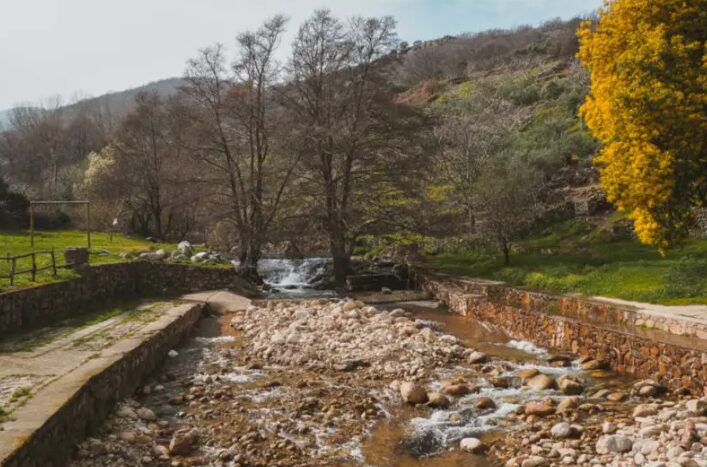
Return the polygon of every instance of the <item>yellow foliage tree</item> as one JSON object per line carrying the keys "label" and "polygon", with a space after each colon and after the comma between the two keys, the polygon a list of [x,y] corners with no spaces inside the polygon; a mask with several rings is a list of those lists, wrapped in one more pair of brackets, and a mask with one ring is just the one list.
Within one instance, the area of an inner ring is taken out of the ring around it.
{"label": "yellow foliage tree", "polygon": [[707,58],[705,51],[707,36],[707,0],[606,0],[597,22],[586,22],[579,28],[580,48],[578,57],[591,74],[591,91],[580,111],[588,126],[604,146],[595,160],[600,167],[601,183],[609,198],[619,209],[627,211],[634,222],[636,234],[642,242],[665,248],[684,237],[691,226],[693,207],[706,205],[707,195]]}

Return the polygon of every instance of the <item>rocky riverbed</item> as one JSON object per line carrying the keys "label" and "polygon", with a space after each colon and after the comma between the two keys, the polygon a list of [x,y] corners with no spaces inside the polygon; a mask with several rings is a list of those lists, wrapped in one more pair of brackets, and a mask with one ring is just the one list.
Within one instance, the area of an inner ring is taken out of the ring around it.
{"label": "rocky riverbed", "polygon": [[687,393],[673,393],[651,381],[627,381],[605,370],[603,361],[551,354],[528,343],[509,341],[475,321],[438,312],[412,312],[408,306],[383,310],[352,300],[310,300],[306,301],[271,301],[239,313],[202,320],[199,336],[172,353],[166,364],[129,399],[121,402],[96,435],[77,446],[74,466],[166,465],[289,466],[329,465],[470,466],[506,465],[511,466],[596,465],[707,466],[707,403]]}

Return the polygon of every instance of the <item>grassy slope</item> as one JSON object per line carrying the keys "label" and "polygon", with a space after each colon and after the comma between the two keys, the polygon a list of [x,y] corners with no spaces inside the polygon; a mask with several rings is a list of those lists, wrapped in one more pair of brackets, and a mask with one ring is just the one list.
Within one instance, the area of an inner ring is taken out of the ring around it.
{"label": "grassy slope", "polygon": [[[517,246],[519,251],[512,255],[510,266],[504,266],[500,257],[492,253],[480,251],[470,251],[459,253],[448,253],[427,257],[428,264],[436,269],[452,273],[507,281],[512,284],[556,292],[575,292],[656,303],[671,304],[707,303],[707,277],[703,272],[707,264],[707,240],[691,240],[680,248],[669,251],[664,258],[652,248],[632,240],[608,241],[594,229],[583,222],[571,221],[559,225],[544,234],[519,242]],[[681,268],[680,260],[689,256],[697,265],[676,279],[675,271]],[[679,291],[685,276],[695,291],[687,293]]]}
{"label": "grassy slope", "polygon": [[[92,235],[92,251],[90,259],[90,264],[102,264],[119,262],[125,259],[118,255],[122,252],[135,252],[143,250],[163,248],[167,250],[174,249],[174,245],[147,242],[143,239],[114,234],[111,241],[110,234],[95,232]],[[81,247],[86,246],[86,237],[85,232],[75,231],[43,231],[35,233],[35,245],[34,250],[44,250],[53,249],[57,250],[57,263],[63,263],[63,249],[67,247]],[[32,251],[28,232],[0,230],[0,258],[7,254],[14,255],[20,255]],[[71,271],[60,268],[57,278],[53,276],[51,270],[38,273],[37,282],[33,283],[29,274],[18,276],[15,287],[24,287],[36,284],[68,279],[76,275]],[[50,255],[37,255],[38,268],[51,264]],[[18,261],[18,269],[31,269],[31,258]],[[0,275],[7,275],[10,266],[7,261],[0,260]],[[9,279],[0,279],[0,291],[10,290]]]}

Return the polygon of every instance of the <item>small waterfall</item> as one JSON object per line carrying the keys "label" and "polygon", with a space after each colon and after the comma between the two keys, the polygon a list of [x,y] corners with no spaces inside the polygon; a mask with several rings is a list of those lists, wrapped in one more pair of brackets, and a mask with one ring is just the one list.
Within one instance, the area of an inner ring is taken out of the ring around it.
{"label": "small waterfall", "polygon": [[328,281],[328,272],[332,261],[331,258],[316,257],[301,259],[261,259],[258,264],[258,270],[265,283],[271,287],[276,294],[301,296],[312,295],[319,295],[331,293],[323,288]]}

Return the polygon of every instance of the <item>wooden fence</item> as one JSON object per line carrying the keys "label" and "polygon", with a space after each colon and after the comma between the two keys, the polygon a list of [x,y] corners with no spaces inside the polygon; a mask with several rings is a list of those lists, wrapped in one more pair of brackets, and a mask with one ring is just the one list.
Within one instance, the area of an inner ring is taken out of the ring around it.
{"label": "wooden fence", "polygon": [[[51,250],[40,250],[16,256],[10,256],[9,252],[5,257],[0,256],[0,260],[8,261],[9,265],[9,274],[5,275],[0,275],[0,279],[9,279],[11,287],[14,284],[16,276],[24,274],[30,274],[35,282],[37,273],[46,270],[52,270],[52,275],[57,276],[57,270],[61,268],[69,268],[73,264],[57,264],[55,250]],[[49,255],[51,260],[49,265],[41,267],[37,266],[37,255]],[[18,269],[18,260],[31,258],[31,267],[28,269]]]}

